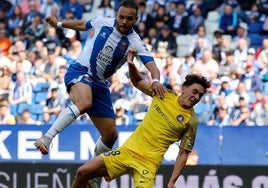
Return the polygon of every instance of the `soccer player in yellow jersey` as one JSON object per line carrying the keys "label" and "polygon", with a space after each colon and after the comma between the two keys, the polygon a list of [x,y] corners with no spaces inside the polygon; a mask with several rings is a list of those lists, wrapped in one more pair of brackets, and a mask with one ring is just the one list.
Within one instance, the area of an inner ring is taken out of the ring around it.
{"label": "soccer player in yellow jersey", "polygon": [[205,77],[193,74],[187,75],[181,89],[181,93],[179,96],[173,91],[166,89],[163,99],[156,96],[151,87],[152,83],[144,81],[133,62],[135,55],[135,51],[130,50],[128,54],[128,61],[130,77],[133,84],[139,89],[145,93],[153,97],[152,103],[144,119],[123,145],[116,149],[108,152],[103,153],[99,156],[79,167],[71,188],[86,188],[88,179],[102,176],[108,181],[116,178],[124,174],[129,174],[134,178],[134,188],[153,188],[156,175],[165,153],[170,145],[177,141],[181,141],[179,153],[171,176],[167,188],[175,188],[175,183],[186,163],[188,155],[193,147],[196,135],[198,120],[193,108],[194,105],[197,104],[210,86],[210,82]]}

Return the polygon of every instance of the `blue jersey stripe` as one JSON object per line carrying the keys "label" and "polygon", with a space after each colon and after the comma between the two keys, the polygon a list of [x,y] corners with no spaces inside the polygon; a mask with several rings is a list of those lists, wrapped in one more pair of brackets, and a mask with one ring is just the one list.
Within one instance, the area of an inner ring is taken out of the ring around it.
{"label": "blue jersey stripe", "polygon": [[104,74],[105,77],[108,78],[115,72],[118,64],[121,63],[122,60],[126,54],[128,47],[130,43],[127,37],[122,37],[120,41],[118,43],[114,51],[113,56],[113,62],[109,65],[107,66],[105,71]]}
{"label": "blue jersey stripe", "polygon": [[143,63],[144,64],[148,63],[149,62],[154,61],[154,58],[151,56],[146,56],[140,55],[139,57]]}
{"label": "blue jersey stripe", "polygon": [[97,75],[97,58],[99,53],[103,48],[109,37],[113,31],[113,27],[109,27],[106,26],[102,27],[96,38],[92,51],[90,60],[89,61],[91,72],[93,77],[97,78],[99,79]]}

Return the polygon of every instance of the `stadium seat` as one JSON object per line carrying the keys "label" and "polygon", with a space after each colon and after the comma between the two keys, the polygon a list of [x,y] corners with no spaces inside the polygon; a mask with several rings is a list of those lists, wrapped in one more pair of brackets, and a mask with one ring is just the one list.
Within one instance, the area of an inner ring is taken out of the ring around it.
{"label": "stadium seat", "polygon": [[255,23],[251,23],[248,28],[248,34],[249,34],[260,33],[258,32],[262,29],[263,23],[263,22],[259,22]]}
{"label": "stadium seat", "polygon": [[33,103],[37,104],[43,101],[46,101],[47,97],[48,91],[44,91],[40,92],[34,93],[33,98]]}
{"label": "stadium seat", "polygon": [[38,82],[33,88],[33,92],[49,91],[48,90],[50,86],[50,83],[48,82]]}
{"label": "stadium seat", "polygon": [[27,110],[31,111],[31,105],[27,103],[19,103],[21,104],[17,104],[17,114],[21,114],[24,110],[29,109]]}
{"label": "stadium seat", "polygon": [[218,22],[218,21],[220,17],[220,13],[217,11],[209,11],[207,15],[207,19],[206,20],[210,22]]}
{"label": "stadium seat", "polygon": [[31,107],[31,114],[33,115],[34,119],[38,121],[42,121],[43,117],[44,110],[44,106],[39,104],[33,104],[29,107]]}
{"label": "stadium seat", "polygon": [[41,101],[45,101],[47,98],[48,91],[50,86],[50,83],[46,82],[39,82],[34,86],[33,87],[33,97],[32,102],[36,104],[40,103]]}
{"label": "stadium seat", "polygon": [[250,40],[250,47],[252,47],[256,49],[262,47],[262,43],[264,36],[260,35],[256,33],[254,34],[248,34],[248,36]]}
{"label": "stadium seat", "polygon": [[206,20],[205,23],[205,27],[207,35],[208,35],[212,34],[212,36],[214,32],[219,29],[219,26],[218,22],[210,21]]}
{"label": "stadium seat", "polygon": [[193,39],[194,36],[190,35],[178,35],[176,38],[176,42],[178,46],[177,52],[177,56],[180,57],[184,57],[185,55],[190,53],[189,48],[190,44],[192,43]]}

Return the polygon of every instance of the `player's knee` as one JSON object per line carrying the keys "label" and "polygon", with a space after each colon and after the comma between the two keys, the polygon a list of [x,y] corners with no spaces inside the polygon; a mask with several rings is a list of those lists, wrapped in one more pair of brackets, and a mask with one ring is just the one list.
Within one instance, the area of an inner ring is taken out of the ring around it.
{"label": "player's knee", "polygon": [[82,182],[80,181],[84,181],[87,182],[88,178],[88,174],[85,170],[84,168],[79,167],[76,172],[75,180],[76,178],[76,180]]}
{"label": "player's knee", "polygon": [[118,137],[118,133],[117,130],[112,130],[114,131],[109,131],[109,134],[107,135],[107,139],[111,141],[115,141],[114,142],[116,141]]}

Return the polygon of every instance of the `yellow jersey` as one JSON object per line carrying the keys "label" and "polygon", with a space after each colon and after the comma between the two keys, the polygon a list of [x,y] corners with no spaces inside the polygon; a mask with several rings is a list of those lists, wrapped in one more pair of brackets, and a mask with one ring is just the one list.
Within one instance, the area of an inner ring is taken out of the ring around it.
{"label": "yellow jersey", "polygon": [[196,135],[196,131],[198,123],[198,120],[193,108],[191,109],[185,109],[179,105],[178,101],[179,97],[175,92],[171,91],[167,91],[163,99],[156,96],[153,97],[152,103],[146,115],[143,120],[138,126],[132,135],[127,140],[122,146],[127,148],[138,155],[140,155],[144,160],[148,160],[158,166],[161,164],[164,155],[170,145],[177,141],[181,140],[180,147],[186,150],[191,151],[193,147]]}

